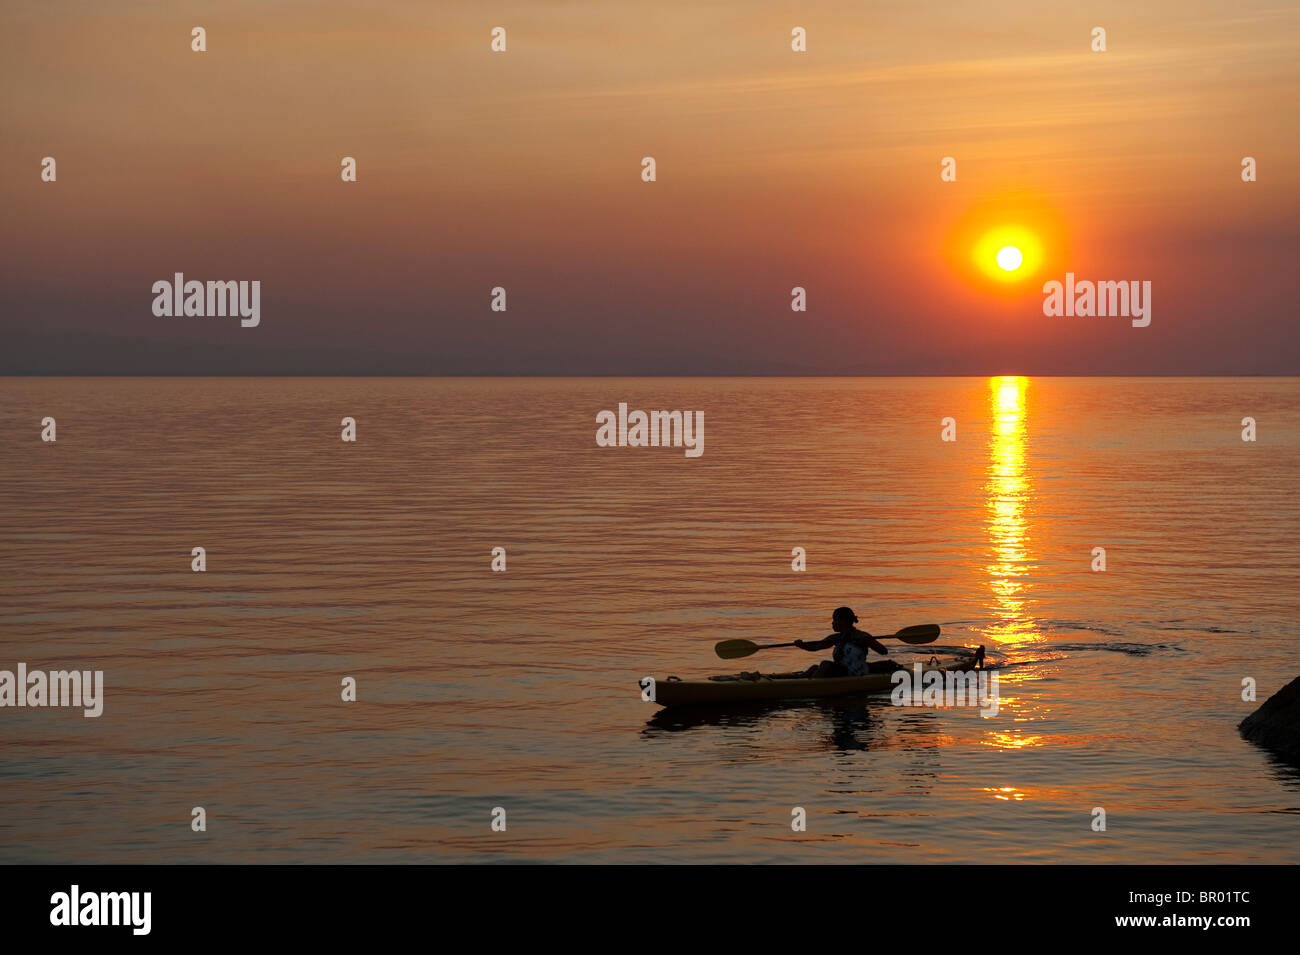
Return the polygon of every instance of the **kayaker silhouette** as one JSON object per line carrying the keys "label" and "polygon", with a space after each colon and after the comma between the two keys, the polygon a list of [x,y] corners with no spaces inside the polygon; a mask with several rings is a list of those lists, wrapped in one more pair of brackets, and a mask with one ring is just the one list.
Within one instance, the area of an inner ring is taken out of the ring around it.
{"label": "kayaker silhouette", "polygon": [[[858,622],[858,618],[850,607],[840,607],[832,613],[832,629],[836,632],[818,641],[795,640],[794,646],[811,652],[815,652],[834,647],[833,659],[813,665],[804,674],[809,677],[865,676],[872,672],[879,672],[887,667],[872,668],[867,659],[868,650],[873,650],[883,655],[889,654],[887,648],[868,633],[857,629],[854,625]],[[881,661],[890,669],[895,669],[891,661]]]}

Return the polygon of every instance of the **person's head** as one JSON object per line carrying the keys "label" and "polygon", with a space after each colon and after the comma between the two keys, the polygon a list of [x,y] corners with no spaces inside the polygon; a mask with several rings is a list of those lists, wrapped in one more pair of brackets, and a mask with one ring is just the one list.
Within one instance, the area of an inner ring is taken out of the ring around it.
{"label": "person's head", "polygon": [[842,633],[851,630],[854,624],[858,623],[858,618],[850,607],[839,607],[833,612],[832,621],[832,629],[836,632]]}

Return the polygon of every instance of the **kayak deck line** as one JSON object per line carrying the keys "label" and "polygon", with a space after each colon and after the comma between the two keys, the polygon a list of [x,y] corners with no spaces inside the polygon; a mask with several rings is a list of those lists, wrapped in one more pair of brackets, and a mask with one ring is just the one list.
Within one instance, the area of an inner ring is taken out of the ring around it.
{"label": "kayak deck line", "polygon": [[[810,699],[891,690],[894,685],[892,670],[859,676],[810,678],[801,673],[765,674],[754,672],[710,677],[703,680],[680,680],[672,677],[655,683],[654,702],[663,707],[695,705],[721,705],[753,701]],[[933,663],[923,665],[923,672],[966,672],[974,666],[974,659],[941,665]]]}

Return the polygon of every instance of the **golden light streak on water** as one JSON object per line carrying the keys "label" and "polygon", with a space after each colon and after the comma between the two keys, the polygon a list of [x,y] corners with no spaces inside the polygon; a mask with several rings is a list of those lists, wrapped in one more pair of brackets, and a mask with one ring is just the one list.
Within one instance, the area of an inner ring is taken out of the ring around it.
{"label": "golden light streak on water", "polygon": [[1024,643],[1038,637],[1038,628],[1027,609],[1025,578],[1034,567],[1026,512],[1032,497],[1032,487],[1026,462],[1026,394],[1029,382],[1023,376],[998,376],[990,379],[990,458],[987,484],[988,536],[993,558],[988,568],[994,623],[985,628],[986,635],[1004,644]]}
{"label": "golden light streak on water", "polygon": [[1023,791],[1015,787],[1009,787],[989,788],[985,787],[982,791],[990,794],[993,798],[1008,801],[1022,801],[1027,798],[1027,794]]}
{"label": "golden light streak on water", "polygon": [[1011,731],[1000,731],[989,733],[986,741],[991,745],[1004,749],[1022,749],[1039,745],[1044,738],[1039,735],[1022,735],[1018,729]]}

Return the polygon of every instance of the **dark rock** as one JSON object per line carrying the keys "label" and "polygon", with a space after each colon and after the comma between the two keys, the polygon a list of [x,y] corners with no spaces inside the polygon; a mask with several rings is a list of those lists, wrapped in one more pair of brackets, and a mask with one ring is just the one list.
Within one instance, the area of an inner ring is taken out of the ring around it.
{"label": "dark rock", "polygon": [[1239,724],[1239,730],[1245,738],[1291,758],[1300,758],[1300,678],[1299,676],[1265,701],[1262,705]]}

